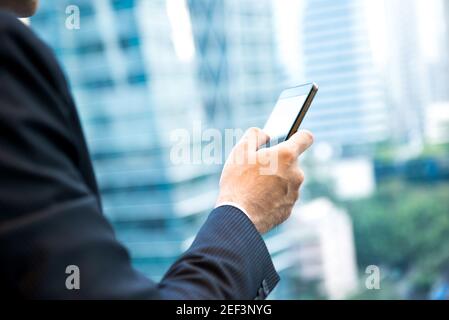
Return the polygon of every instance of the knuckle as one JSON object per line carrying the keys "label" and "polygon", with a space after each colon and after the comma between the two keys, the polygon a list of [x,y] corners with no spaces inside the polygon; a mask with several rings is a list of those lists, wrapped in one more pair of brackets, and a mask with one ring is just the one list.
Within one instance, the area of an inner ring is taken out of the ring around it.
{"label": "knuckle", "polygon": [[255,135],[259,134],[260,131],[262,131],[258,128],[256,127],[252,127],[248,129],[248,133]]}
{"label": "knuckle", "polygon": [[294,171],[292,175],[293,183],[295,187],[299,188],[303,182],[304,180],[304,171],[298,168],[296,169],[294,169]]}
{"label": "knuckle", "polygon": [[285,161],[290,163],[296,160],[295,154],[294,151],[288,148],[284,148],[280,150],[280,152],[279,156]]}
{"label": "knuckle", "polygon": [[304,171],[303,170],[298,168],[297,171],[298,180],[299,180],[301,184],[304,181],[305,177]]}
{"label": "knuckle", "polygon": [[300,194],[298,189],[295,189],[293,192],[293,202],[295,203],[299,198],[299,194]]}

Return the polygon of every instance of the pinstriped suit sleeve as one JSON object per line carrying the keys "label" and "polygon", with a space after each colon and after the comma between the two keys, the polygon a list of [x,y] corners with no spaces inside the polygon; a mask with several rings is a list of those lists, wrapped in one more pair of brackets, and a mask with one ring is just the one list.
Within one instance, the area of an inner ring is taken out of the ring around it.
{"label": "pinstriped suit sleeve", "polygon": [[191,246],[187,251],[170,269],[160,284],[162,298],[177,299],[193,298],[204,299],[212,298],[221,299],[265,299],[279,281],[279,277],[275,270],[270,256],[263,240],[253,224],[243,212],[232,206],[223,206],[217,208],[212,212]]}

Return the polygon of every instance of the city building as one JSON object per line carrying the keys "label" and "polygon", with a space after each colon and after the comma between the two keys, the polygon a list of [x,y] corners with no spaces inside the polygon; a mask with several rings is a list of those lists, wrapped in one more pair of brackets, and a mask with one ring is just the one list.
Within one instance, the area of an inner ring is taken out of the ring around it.
{"label": "city building", "polygon": [[421,33],[421,45],[425,53],[424,60],[429,70],[429,78],[427,82],[430,87],[430,99],[431,103],[439,103],[449,101],[449,41],[448,37],[449,25],[449,6],[446,0],[434,0],[428,3],[424,3],[418,0],[415,0],[418,5],[418,23]]}
{"label": "city building", "polygon": [[447,1],[441,0],[442,4],[442,10],[443,29],[441,32],[441,36],[439,39],[442,45],[441,56],[444,59],[442,64],[443,68],[440,67],[440,72],[442,72],[445,76],[442,81],[440,85],[441,91],[443,96],[441,100],[449,101],[449,40],[447,35],[449,34],[449,2]]}
{"label": "city building", "polygon": [[[343,154],[369,154],[369,144],[385,141],[392,141],[401,145],[410,145],[414,151],[424,142],[426,108],[431,104],[449,100],[449,67],[448,50],[449,46],[446,34],[447,22],[443,13],[448,11],[447,1],[435,0],[424,2],[417,0],[393,0],[389,1],[353,0],[336,1],[324,0],[306,0],[301,8],[302,15],[301,20],[302,61],[304,70],[303,79],[316,82],[322,87],[304,124],[315,132],[317,142],[324,142],[330,144],[338,150],[343,146]],[[351,145],[356,147],[348,150]]]}
{"label": "city building", "polygon": [[224,124],[231,128],[238,128],[245,129],[252,126],[263,126],[275,103],[282,89],[282,73],[280,59],[278,55],[275,31],[275,21],[273,9],[273,0],[220,0],[216,1],[202,0],[190,0],[189,5],[197,50],[198,77],[202,87],[203,101],[209,117],[215,119],[214,126],[222,128]]}
{"label": "city building", "polygon": [[391,107],[394,121],[393,126],[393,137],[396,141],[408,143],[413,147],[424,143],[426,132],[426,120],[427,109],[433,104],[449,100],[449,92],[448,88],[449,76],[446,68],[448,63],[447,35],[444,30],[445,19],[442,13],[446,1],[436,0],[425,2],[417,0],[410,1],[402,0],[394,0],[392,1],[383,1],[385,12],[385,28],[384,33],[386,41],[384,45],[388,50],[385,61],[384,70],[389,102]]}
{"label": "city building", "polygon": [[[274,261],[283,267],[283,260],[290,260],[285,266],[294,265],[296,269],[290,271],[292,286],[290,294],[298,298],[310,298],[345,299],[357,289],[358,279],[352,224],[350,217],[344,210],[338,208],[326,198],[320,198],[303,205],[298,206],[287,224],[287,230],[285,234],[294,239],[289,239],[290,243],[294,244],[290,253],[279,257]],[[269,248],[278,244],[274,242],[269,244]],[[289,241],[280,239],[276,241]]]}
{"label": "city building", "polygon": [[426,105],[429,99],[429,92],[426,79],[428,79],[428,71],[423,63],[423,56],[418,39],[418,30],[417,20],[418,16],[416,1],[393,0],[395,1],[384,1],[385,9],[385,22],[388,30],[385,35],[386,40],[385,45],[390,49],[385,62],[385,82],[387,87],[389,100],[394,121],[391,125],[395,128],[393,133],[393,137],[396,141],[406,143],[411,142],[422,141],[423,137],[424,127],[422,116]]}
{"label": "city building", "polygon": [[[446,1],[444,1],[444,14],[445,30],[444,34],[447,35],[449,34],[449,3]],[[446,89],[448,93],[448,101],[449,99],[449,54],[447,54],[446,57],[446,65],[445,72],[446,72],[448,76],[447,75]],[[449,41],[446,36],[445,39],[445,43],[447,52],[449,53]]]}
{"label": "city building", "polygon": [[331,169],[331,175],[333,179],[334,192],[337,197],[344,200],[368,198],[373,195],[376,189],[376,185],[374,165],[372,159],[368,158],[352,158],[348,159],[342,159],[330,165]]}
{"label": "city building", "polygon": [[370,36],[369,15],[366,5],[366,1],[352,0],[333,1],[329,0],[306,0],[301,9],[302,15],[301,22],[302,59],[304,72],[303,76],[305,80],[315,82],[321,87],[303,126],[314,131],[316,142],[325,142],[336,148],[342,148],[343,153],[351,153],[348,148],[356,146],[351,151],[357,153],[363,153],[367,151],[366,146],[387,140],[391,134],[390,120],[386,102],[386,93],[381,74],[374,61]]}
{"label": "city building", "polygon": [[426,125],[426,142],[433,144],[445,144],[449,143],[449,101],[444,103],[436,103],[429,105],[426,111],[425,117]]}

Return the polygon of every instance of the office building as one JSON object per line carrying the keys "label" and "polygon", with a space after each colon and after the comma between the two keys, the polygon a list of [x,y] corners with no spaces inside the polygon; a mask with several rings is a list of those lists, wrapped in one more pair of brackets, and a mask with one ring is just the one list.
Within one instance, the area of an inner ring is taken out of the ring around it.
{"label": "office building", "polygon": [[390,2],[385,1],[386,23],[390,31],[386,36],[387,41],[385,45],[391,48],[391,54],[388,55],[385,70],[387,88],[394,121],[391,125],[395,127],[393,138],[401,142],[406,142],[421,141],[424,128],[424,124],[422,120],[423,111],[430,95],[428,89],[425,79],[429,78],[425,67],[422,63],[423,58],[418,39],[418,31],[416,5],[415,1],[394,0]]}
{"label": "office building", "polygon": [[448,37],[449,33],[449,4],[447,1],[443,1],[443,12],[444,28],[445,26],[443,33],[445,37],[444,38],[444,42],[443,42],[445,50],[445,61],[443,71],[447,75],[444,88],[447,94],[445,97],[445,100],[449,101],[449,41]]}
{"label": "office building", "polygon": [[443,102],[441,103],[436,103],[429,105],[426,109],[425,117],[426,137],[426,142],[433,144],[445,144],[449,143],[449,102]]}
{"label": "office building", "polygon": [[202,87],[203,101],[209,116],[215,120],[216,127],[223,127],[224,122],[231,128],[238,128],[245,129],[251,126],[262,126],[274,105],[282,89],[282,75],[279,58],[276,48],[275,25],[273,10],[273,4],[271,0],[220,0],[216,1],[202,0],[190,0],[189,5],[197,49],[198,77]]}
{"label": "office building", "polygon": [[425,140],[426,125],[425,121],[427,110],[432,104],[448,100],[448,75],[445,69],[447,65],[447,35],[444,30],[444,19],[441,11],[444,6],[443,1],[435,0],[424,2],[417,0],[409,1],[399,0],[383,1],[385,9],[387,27],[384,31],[386,41],[385,45],[388,49],[388,55],[386,55],[385,76],[389,101],[395,121],[392,123],[394,136],[397,141],[408,143],[412,145],[423,144]]}
{"label": "office building", "polygon": [[[350,217],[345,211],[335,207],[328,199],[320,198],[299,207],[288,223],[289,234],[297,238],[297,246],[292,251],[290,259],[296,260],[297,274],[304,288],[313,286],[316,294],[309,298],[345,299],[356,290],[358,285],[356,260],[352,224]],[[296,287],[298,297],[305,297],[313,291],[305,292],[301,286]]]}
{"label": "office building", "polygon": [[306,0],[302,9],[302,57],[305,79],[319,84],[320,90],[303,126],[311,129],[315,134],[317,142],[325,142],[337,147],[360,146],[354,149],[361,153],[365,150],[361,146],[383,141],[389,138],[390,134],[389,115],[386,103],[385,90],[379,70],[375,67],[370,40],[367,13],[364,1],[352,0],[333,1],[329,0]]}

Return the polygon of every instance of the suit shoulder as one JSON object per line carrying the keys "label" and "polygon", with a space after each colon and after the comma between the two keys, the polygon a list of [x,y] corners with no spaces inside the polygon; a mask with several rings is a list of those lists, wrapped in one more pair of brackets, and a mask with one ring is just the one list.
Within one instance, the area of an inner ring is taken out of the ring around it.
{"label": "suit shoulder", "polygon": [[21,83],[26,83],[28,88],[40,88],[41,95],[50,90],[62,97],[71,105],[72,100],[68,90],[67,82],[64,74],[60,67],[52,49],[37,36],[30,27],[24,24],[13,15],[7,12],[0,10],[0,72],[4,74],[8,73],[12,76],[16,77]]}
{"label": "suit shoulder", "polygon": [[17,18],[12,14],[8,12],[1,10],[0,11],[0,35],[3,36],[5,35],[18,33],[26,31],[27,27]]}
{"label": "suit shoulder", "polygon": [[0,54],[3,56],[10,56],[18,53],[17,50],[26,53],[29,55],[32,53],[41,52],[46,55],[53,54],[51,50],[31,29],[12,14],[4,10],[0,10]]}

